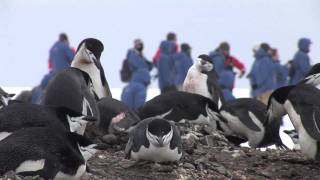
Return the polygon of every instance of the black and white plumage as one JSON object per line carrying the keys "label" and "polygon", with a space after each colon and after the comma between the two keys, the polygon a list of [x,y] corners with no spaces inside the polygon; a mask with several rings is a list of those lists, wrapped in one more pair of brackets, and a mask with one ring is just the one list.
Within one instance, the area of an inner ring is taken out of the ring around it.
{"label": "black and white plumage", "polygon": [[250,147],[257,148],[269,146],[275,144],[276,146],[286,148],[282,142],[279,133],[280,126],[281,122],[280,119],[277,121],[267,122],[267,106],[261,102],[257,100],[250,98],[240,98],[238,99],[232,100],[225,103],[220,109],[220,115],[224,118],[226,122],[219,122],[220,126],[226,136],[236,136],[240,138],[248,141]]}
{"label": "black and white plumage", "polygon": [[80,44],[74,59],[72,62],[73,67],[63,70],[56,74],[53,78],[49,83],[45,91],[43,99],[42,104],[60,107],[61,106],[66,107],[73,110],[77,112],[82,112],[82,114],[92,116],[99,120],[99,113],[98,108],[96,104],[96,100],[106,96],[110,95],[104,75],[102,67],[99,59],[103,50],[103,44],[99,40],[93,39],[84,39]]}
{"label": "black and white plumage", "polygon": [[283,116],[287,113],[294,127],[298,134],[300,144],[302,153],[306,155],[309,158],[313,159],[320,160],[319,146],[320,136],[320,96],[320,91],[315,87],[311,85],[305,84],[301,84],[294,86],[288,86],[280,88],[274,91],[271,95],[269,99],[268,108],[268,118],[272,120],[277,117]]}
{"label": "black and white plumage", "polygon": [[300,83],[313,85],[314,86],[318,88],[319,90],[320,88],[320,63],[316,63],[318,64],[313,65],[311,69],[310,69],[308,73],[305,77]]}
{"label": "black and white plumage", "polygon": [[128,142],[125,151],[126,158],[130,158],[137,161],[142,160],[157,162],[172,162],[180,160],[182,155],[181,146],[181,140],[180,133],[177,127],[172,123],[166,120],[158,118],[148,118],[138,123],[135,127],[130,133]]}
{"label": "black and white plumage", "polygon": [[301,150],[299,142],[299,137],[297,132],[294,128],[293,130],[284,130],[283,132],[287,134],[291,139],[294,145],[293,146],[293,150]]}
{"label": "black and white plumage", "polygon": [[218,83],[218,78],[216,73],[214,70],[214,65],[212,59],[207,55],[200,55],[193,65],[189,68],[187,75],[183,84],[183,91],[199,94],[208,98],[212,99],[220,108],[223,103],[224,103],[224,99],[222,91]]}
{"label": "black and white plumage", "polygon": [[8,136],[17,130],[32,127],[38,127],[55,126],[55,128],[62,128],[68,130],[66,131],[75,132],[82,135],[84,132],[87,123],[90,122],[95,121],[96,119],[86,116],[67,108],[61,107],[57,107],[43,106],[35,104],[21,103],[12,101],[9,106],[7,106],[0,110],[0,141]]}
{"label": "black and white plumage", "polygon": [[100,113],[100,120],[97,125],[99,128],[104,134],[116,132],[125,132],[129,130],[133,125],[137,124],[140,120],[140,119],[136,112],[131,109],[128,107],[122,102],[117,100],[110,97],[105,97],[98,101],[98,106]]}
{"label": "black and white plumage", "polygon": [[177,92],[170,92],[157,96],[150,100],[145,103],[145,105],[138,109],[138,114],[141,119],[145,119],[151,117],[160,117],[176,122],[183,122],[187,121],[191,123],[200,123],[209,125],[216,129],[216,120],[219,119],[215,116],[218,114],[218,108],[216,104],[210,99],[200,95],[186,92],[175,91]]}
{"label": "black and white plumage", "polygon": [[32,176],[39,175],[46,179],[78,179],[86,172],[86,161],[100,149],[101,147],[78,134],[65,131],[58,131],[49,127],[34,127],[32,128],[22,129],[12,134],[12,135],[0,142],[0,175],[12,170],[24,176]]}
{"label": "black and white plumage", "polygon": [[6,92],[1,88],[0,89],[0,109],[9,104],[9,99],[10,101],[12,97],[16,95],[14,94],[10,94]]}

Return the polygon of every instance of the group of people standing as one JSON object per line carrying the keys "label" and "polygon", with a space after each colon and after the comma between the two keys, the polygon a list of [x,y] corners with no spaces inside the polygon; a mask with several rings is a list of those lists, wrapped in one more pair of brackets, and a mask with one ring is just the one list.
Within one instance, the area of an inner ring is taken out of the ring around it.
{"label": "group of people standing", "polygon": [[[153,58],[152,63],[143,55],[143,49],[144,45],[141,39],[135,39],[133,48],[128,50],[126,57],[126,63],[131,74],[127,84],[124,88],[120,99],[131,108],[137,108],[143,105],[146,99],[147,93],[147,87],[150,83],[151,78],[150,73],[153,67],[157,69],[158,73],[156,76],[158,79],[158,85],[162,94],[171,91],[182,90],[182,86],[189,69],[193,64],[193,60],[191,54],[191,48],[189,44],[183,43],[179,46],[177,42],[177,35],[171,32],[167,34],[166,40],[161,42]],[[295,84],[303,78],[311,67],[309,55],[311,40],[306,38],[301,38],[298,42],[298,51],[292,60],[288,61],[285,65],[281,65],[278,50],[266,43],[262,43],[253,49],[255,59],[250,71],[247,76],[250,82],[251,88],[251,96],[267,104],[269,97],[273,90],[289,84]],[[216,49],[209,54],[214,64],[214,70],[217,75],[219,84],[226,101],[235,99],[232,92],[235,85],[237,70],[240,78],[244,77],[246,70],[245,65],[233,55],[231,53],[231,48],[229,42],[222,42]]]}
{"label": "group of people standing", "polygon": [[305,77],[311,67],[310,59],[308,55],[310,50],[311,40],[307,38],[301,38],[298,42],[298,50],[293,59],[288,61],[285,65],[281,65],[278,50],[274,48],[271,48],[269,44],[263,43],[259,46],[253,50],[255,60],[248,75],[250,81],[251,87],[251,96],[267,104],[269,97],[274,90],[281,87],[289,85],[293,85],[297,83]]}

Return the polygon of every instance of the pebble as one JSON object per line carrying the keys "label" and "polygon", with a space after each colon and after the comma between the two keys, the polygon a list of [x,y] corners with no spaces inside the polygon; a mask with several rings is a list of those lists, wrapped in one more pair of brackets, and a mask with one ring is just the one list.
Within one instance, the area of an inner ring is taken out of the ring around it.
{"label": "pebble", "polygon": [[183,166],[184,168],[191,169],[196,169],[194,165],[190,163],[184,163]]}

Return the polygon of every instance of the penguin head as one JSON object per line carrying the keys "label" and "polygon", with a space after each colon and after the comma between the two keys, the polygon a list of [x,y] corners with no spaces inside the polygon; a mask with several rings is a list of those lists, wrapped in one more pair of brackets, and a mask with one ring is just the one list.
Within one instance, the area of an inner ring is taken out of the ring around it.
{"label": "penguin head", "polygon": [[74,132],[78,134],[83,135],[87,124],[88,122],[92,122],[96,121],[96,118],[92,116],[86,116],[82,115],[80,116],[72,117],[68,115],[67,116],[67,117],[70,129],[70,132]]}
{"label": "penguin head", "polygon": [[294,144],[298,144],[299,142],[299,136],[296,130],[294,129],[292,130],[284,130],[283,132],[287,134],[292,140]]}
{"label": "penguin head", "polygon": [[273,119],[277,119],[281,117],[286,114],[286,112],[284,108],[284,103],[286,102],[288,95],[292,88],[296,87],[294,86],[285,86],[280,88],[279,88],[272,93],[269,98],[268,103],[267,110],[268,108],[267,115],[269,120]]}
{"label": "penguin head", "polygon": [[109,133],[120,132],[120,133],[125,132],[129,132],[131,131],[133,126],[139,122],[140,120],[139,116],[133,111],[125,111],[127,112],[122,112],[113,117],[110,123],[108,131]]}
{"label": "penguin head", "polygon": [[89,139],[83,136],[72,132],[68,132],[66,135],[68,140],[73,146],[78,148],[83,157],[86,161],[91,158],[94,154],[100,150],[105,150],[109,147],[105,144],[96,144],[94,143]]}
{"label": "penguin head", "polygon": [[305,77],[300,83],[309,84],[314,86],[318,86],[320,83],[320,63],[318,63],[314,65]]}
{"label": "penguin head", "polygon": [[157,147],[163,147],[169,145],[173,135],[173,129],[171,124],[166,120],[157,118],[153,120],[147,125],[146,134],[147,138],[151,144],[152,144]]}
{"label": "penguin head", "polygon": [[5,92],[1,87],[0,89],[0,109],[9,104],[9,100],[11,100],[11,98],[16,94],[9,94]]}
{"label": "penguin head", "polygon": [[211,60],[210,56],[204,54],[199,56],[198,57],[198,58],[196,62],[196,67],[201,71],[207,72],[211,71],[214,67],[214,65],[212,59]]}
{"label": "penguin head", "polygon": [[74,67],[79,69],[87,73],[91,79],[92,83],[93,83],[94,91],[98,98],[100,99],[109,95],[110,95],[110,91],[105,77],[104,70],[101,64],[100,60],[101,54],[104,49],[102,42],[96,39],[92,38],[87,38],[89,39],[84,39],[79,45],[75,56],[72,62],[71,67]]}

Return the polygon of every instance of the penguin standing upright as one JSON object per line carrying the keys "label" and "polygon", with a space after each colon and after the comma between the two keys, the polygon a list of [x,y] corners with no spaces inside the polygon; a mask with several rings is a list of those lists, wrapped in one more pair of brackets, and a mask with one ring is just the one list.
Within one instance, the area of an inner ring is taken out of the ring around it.
{"label": "penguin standing upright", "polygon": [[78,134],[65,131],[58,131],[50,127],[34,127],[32,128],[22,129],[12,134],[12,135],[0,142],[0,175],[2,175],[8,171],[12,170],[21,175],[26,176],[32,176],[39,175],[46,179],[79,179],[86,172],[86,161],[100,149],[103,147],[93,143],[89,140]]}
{"label": "penguin standing upright", "polygon": [[298,134],[299,142],[301,148],[301,152],[309,158],[317,160],[320,160],[320,151],[319,147],[320,137],[320,96],[320,90],[313,86],[308,84],[299,84],[294,86],[286,86],[278,89],[274,91],[271,95],[269,99],[268,106],[268,117],[269,121],[277,121],[277,118],[282,116],[288,114],[291,121],[294,127]]}
{"label": "penguin standing upright", "polygon": [[17,130],[32,127],[44,127],[52,125],[55,125],[56,128],[62,128],[68,131],[75,132],[79,134],[83,135],[85,128],[87,123],[95,121],[95,119],[89,116],[85,116],[80,113],[74,111],[70,109],[62,107],[55,107],[45,106],[34,104],[22,103],[13,101],[9,106],[7,106],[0,110],[0,141],[8,136]]}
{"label": "penguin standing upright", "polygon": [[[250,98],[241,98],[232,100],[225,103],[220,109],[220,114],[225,120],[225,122],[218,122],[228,140],[228,136],[235,136],[241,139],[245,139],[249,141],[249,146],[255,148],[266,147],[274,144],[279,147],[285,149],[286,147],[282,142],[279,134],[280,124],[281,123],[280,119],[277,121],[267,122],[267,114],[266,116],[267,106],[260,101]],[[236,141],[235,144],[240,145]]]}
{"label": "penguin standing upright", "polygon": [[125,151],[126,158],[131,158],[137,161],[142,160],[157,162],[172,162],[180,160],[182,153],[181,149],[182,147],[180,133],[177,127],[172,123],[166,120],[158,118],[149,118],[141,121],[130,133],[130,135]]}
{"label": "penguin standing upright", "polygon": [[9,100],[11,100],[11,98],[16,94],[9,94],[6,92],[0,87],[0,109],[9,104]]}
{"label": "penguin standing upright", "polygon": [[216,71],[215,73],[214,68],[214,64],[211,58],[207,55],[200,55],[193,65],[189,68],[187,75],[183,84],[183,91],[199,94],[208,98],[212,99],[220,108],[223,103],[224,103],[224,99],[222,91],[218,83]]}
{"label": "penguin standing upright", "polygon": [[96,104],[96,100],[106,96],[111,96],[104,74],[103,69],[100,63],[100,57],[103,50],[103,44],[99,40],[90,38],[82,41],[79,46],[76,54],[72,63],[72,67],[66,69],[61,71],[55,75],[48,85],[45,91],[42,103],[44,105],[48,105],[60,107],[63,106],[86,115],[92,116],[99,120],[99,113],[98,108]]}

